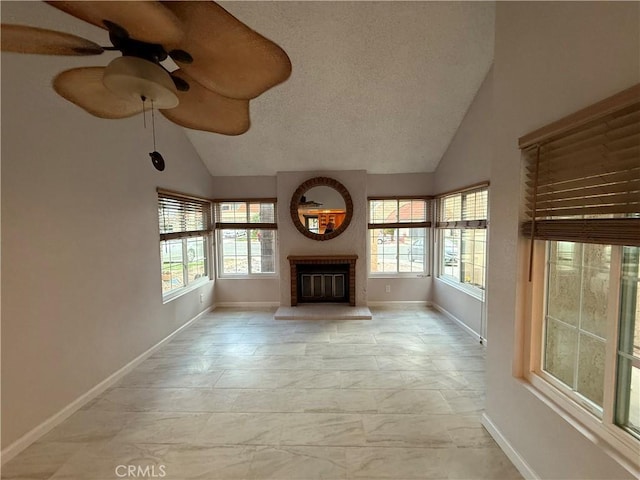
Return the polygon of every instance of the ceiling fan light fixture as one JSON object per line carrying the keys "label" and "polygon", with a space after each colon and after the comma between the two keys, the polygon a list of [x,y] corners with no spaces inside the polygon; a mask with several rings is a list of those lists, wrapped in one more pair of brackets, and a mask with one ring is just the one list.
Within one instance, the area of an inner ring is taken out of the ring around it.
{"label": "ceiling fan light fixture", "polygon": [[179,103],[176,87],[169,73],[157,64],[141,58],[130,56],[122,56],[111,61],[104,71],[103,82],[105,87],[117,95],[125,99],[140,101],[140,99],[152,101],[155,108],[162,109],[170,109],[176,107]]}

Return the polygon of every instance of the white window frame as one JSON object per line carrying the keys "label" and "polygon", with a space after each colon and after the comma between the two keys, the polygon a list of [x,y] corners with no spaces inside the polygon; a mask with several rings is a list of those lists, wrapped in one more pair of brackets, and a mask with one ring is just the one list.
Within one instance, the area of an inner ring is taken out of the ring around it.
{"label": "white window frame", "polygon": [[[211,251],[210,244],[211,246],[210,235],[199,237],[186,237],[181,239],[183,242],[183,255],[184,271],[183,273],[185,285],[179,288],[170,290],[169,292],[163,293],[163,303],[167,303],[174,299],[200,287],[210,281],[211,281],[211,255],[208,253]],[[186,242],[189,238],[203,238],[204,242],[204,246],[203,247],[205,256],[204,260],[205,270],[205,275],[190,282],[188,280],[188,269],[187,252]],[[161,255],[162,255],[163,244],[169,241],[160,241],[160,245]]]}
{"label": "white window frame", "polygon": [[[619,338],[620,316],[621,245],[640,246],[638,234],[639,214],[634,200],[637,189],[631,181],[638,180],[636,155],[627,156],[626,152],[634,140],[633,133],[638,126],[640,83],[533,131],[519,138],[518,145],[523,155],[523,206],[521,231],[529,251],[528,272],[522,272],[530,286],[521,291],[526,294],[522,311],[523,350],[517,353],[515,374],[523,377],[525,386],[580,432],[635,476],[640,478],[640,441],[635,434],[615,424],[616,368]],[[612,246],[607,312],[609,319],[605,345],[605,373],[602,412],[580,396],[572,394],[565,385],[543,371],[543,353],[547,279],[547,244],[544,240],[586,242],[596,242]],[[591,157],[589,151],[606,152],[607,162],[598,155]]]}
{"label": "white window frame", "polygon": [[[482,220],[487,227],[458,227],[454,226],[446,227],[439,227],[435,228],[434,239],[435,246],[434,250],[437,254],[437,258],[435,259],[437,278],[444,283],[482,301],[484,300],[485,296],[488,262],[488,244],[489,238],[488,219],[489,183],[483,183],[445,194],[439,195],[437,199],[438,205],[438,216],[440,217],[441,202],[445,198],[449,198],[453,196],[461,196],[460,206],[464,210],[464,196],[482,191],[487,191],[487,203],[486,208],[487,214],[487,218],[473,220],[476,221]],[[460,236],[458,253],[460,268],[460,272],[462,272],[461,266],[462,260],[462,232],[467,229],[472,229],[485,230],[486,234],[485,240],[484,265],[484,288],[478,286],[474,284],[462,281],[460,278],[445,272],[444,258],[445,252],[444,232],[447,230],[459,230]]]}
{"label": "white window frame", "polygon": [[[370,278],[419,278],[431,276],[431,257],[432,245],[430,223],[431,201],[430,197],[415,196],[409,197],[381,197],[369,198],[367,203],[369,220],[371,220],[371,205],[373,201],[396,201],[398,206],[397,211],[399,211],[399,203],[402,201],[424,201],[425,205],[426,217],[424,222],[394,222],[393,226],[378,222],[369,222],[367,236],[367,256],[368,274]],[[376,230],[385,230],[387,229],[393,229],[395,238],[399,238],[400,230],[407,229],[421,229],[424,231],[423,260],[423,267],[421,271],[407,272],[399,272],[400,259],[399,252],[400,245],[397,243],[396,256],[396,272],[378,272],[372,271],[372,256],[371,245],[373,232]],[[415,226],[411,223],[421,224]],[[427,224],[427,226],[422,226],[422,224]]]}
{"label": "white window frame", "polygon": [[611,256],[609,294],[607,310],[608,316],[605,363],[604,394],[602,409],[580,395],[572,391],[560,381],[543,370],[544,352],[544,333],[546,307],[548,270],[547,265],[547,241],[536,240],[533,257],[533,275],[527,291],[526,304],[530,305],[525,323],[525,343],[523,373],[529,390],[565,419],[587,438],[593,442],[604,446],[604,451],[637,477],[640,473],[640,458],[638,454],[640,442],[634,435],[615,424],[616,367],[618,346],[621,266],[621,257],[622,247],[612,245]]}
{"label": "white window frame", "polygon": [[[466,282],[460,281],[458,277],[444,273],[444,245],[443,238],[445,229],[436,229],[435,235],[436,239],[436,247],[435,251],[438,252],[438,257],[436,262],[438,275],[437,278],[444,283],[482,301],[485,297],[486,286],[487,254],[488,253],[485,249],[485,274],[484,278],[485,284],[485,288],[481,288],[476,285]],[[488,230],[487,233],[487,239],[485,245],[487,245],[486,249],[488,249]],[[461,231],[465,229],[457,229]]]}
{"label": "white window frame", "polygon": [[[211,245],[211,233],[212,229],[211,206],[210,201],[206,199],[157,188],[159,210],[162,211],[161,198],[169,198],[185,205],[190,204],[203,204],[206,218],[203,226],[204,230],[198,231],[189,231],[187,226],[183,231],[161,233],[159,244],[161,283],[163,280],[163,248],[170,242],[180,240],[182,244],[183,282],[183,286],[167,291],[162,290],[162,297],[163,303],[167,303],[211,281],[212,264]],[[189,277],[189,266],[187,241],[194,238],[202,238],[203,242],[204,267],[205,271],[203,276],[190,282]],[[162,232],[162,217],[159,216],[159,227]]]}
{"label": "white window frame", "polygon": [[[223,208],[231,202],[236,203],[245,203],[247,216],[244,222],[232,223],[221,222],[221,218],[216,218],[216,248],[217,278],[222,279],[254,279],[275,278],[279,277],[279,254],[277,228],[277,204],[275,199],[229,199],[225,200],[215,200],[216,213],[219,217],[219,210],[228,211],[237,210],[237,208]],[[224,272],[224,232],[229,230],[238,231],[244,231],[247,239],[247,273],[230,272],[228,273]],[[250,234],[250,230],[267,230],[273,232],[274,256],[273,254],[274,272],[253,272],[251,266],[252,262]],[[273,204],[274,210],[274,221],[267,229],[263,224],[250,222],[249,213],[249,205],[259,203]]]}

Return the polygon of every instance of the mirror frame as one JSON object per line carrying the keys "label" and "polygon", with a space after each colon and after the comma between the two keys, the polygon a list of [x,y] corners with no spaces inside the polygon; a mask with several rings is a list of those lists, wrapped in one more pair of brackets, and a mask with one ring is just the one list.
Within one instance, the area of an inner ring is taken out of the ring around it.
{"label": "mirror frame", "polygon": [[[297,188],[292,197],[290,205],[290,212],[292,221],[299,232],[311,239],[321,241],[329,240],[336,237],[344,232],[351,222],[353,215],[353,203],[350,195],[346,187],[336,180],[328,177],[314,177],[304,182]],[[341,195],[345,203],[345,218],[339,227],[332,232],[327,234],[319,234],[311,232],[302,223],[299,218],[298,209],[302,197],[309,189],[320,186],[326,186],[334,189]]]}

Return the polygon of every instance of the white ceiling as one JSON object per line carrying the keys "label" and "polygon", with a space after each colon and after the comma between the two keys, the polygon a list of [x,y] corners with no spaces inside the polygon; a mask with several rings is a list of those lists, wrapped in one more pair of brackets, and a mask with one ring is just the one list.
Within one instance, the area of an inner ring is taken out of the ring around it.
{"label": "white ceiling", "polygon": [[[219,2],[237,18],[281,46],[291,58],[293,71],[290,79],[251,102],[252,126],[248,132],[236,137],[186,130],[191,141],[212,175],[274,175],[277,171],[362,169],[372,173],[430,172],[436,168],[491,65],[493,57],[494,2],[251,2]],[[57,11],[47,5],[29,2],[2,2],[2,21],[53,28],[84,36],[102,44],[107,41],[104,31]],[[59,70],[76,66],[76,58],[61,62]],[[102,56],[90,64],[104,65],[109,61]],[[91,63],[84,60],[77,66]]]}

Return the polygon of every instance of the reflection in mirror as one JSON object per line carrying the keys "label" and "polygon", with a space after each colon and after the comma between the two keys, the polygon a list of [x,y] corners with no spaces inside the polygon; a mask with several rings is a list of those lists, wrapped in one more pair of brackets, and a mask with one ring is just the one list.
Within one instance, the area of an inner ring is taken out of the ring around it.
{"label": "reflection in mirror", "polygon": [[291,214],[293,222],[297,229],[307,237],[317,240],[326,240],[336,237],[344,231],[351,221],[353,204],[349,193],[343,185],[336,180],[326,177],[315,177],[301,184],[293,195],[291,202]]}
{"label": "reflection in mirror", "polygon": [[325,186],[318,186],[310,189],[301,197],[298,208],[298,213],[300,221],[311,233],[320,234],[330,233],[334,231],[343,223],[346,213],[346,207],[345,202],[341,195],[333,188]]}

